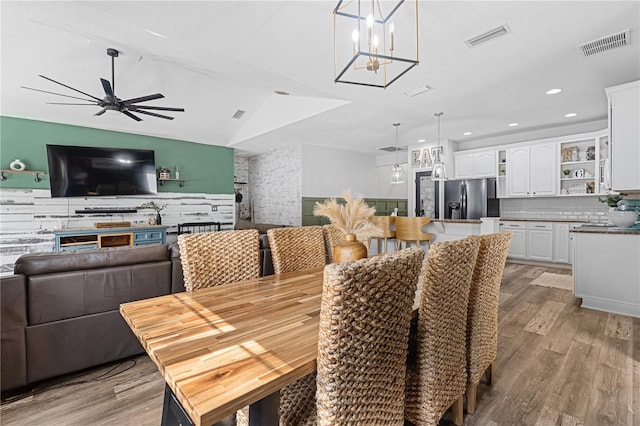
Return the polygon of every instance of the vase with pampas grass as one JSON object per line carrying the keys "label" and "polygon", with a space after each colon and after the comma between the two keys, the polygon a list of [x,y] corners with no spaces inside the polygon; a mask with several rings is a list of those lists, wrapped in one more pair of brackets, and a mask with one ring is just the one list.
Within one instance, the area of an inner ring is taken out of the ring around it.
{"label": "vase with pampas grass", "polygon": [[332,224],[344,234],[341,242],[334,247],[333,254],[333,258],[334,262],[340,262],[351,261],[366,258],[368,254],[367,247],[361,241],[369,241],[371,238],[383,236],[383,230],[370,220],[375,213],[375,208],[367,205],[364,200],[354,198],[349,191],[345,191],[342,195],[346,203],[341,204],[334,198],[326,200],[322,203],[316,202],[313,213],[316,216],[324,216],[328,218]]}

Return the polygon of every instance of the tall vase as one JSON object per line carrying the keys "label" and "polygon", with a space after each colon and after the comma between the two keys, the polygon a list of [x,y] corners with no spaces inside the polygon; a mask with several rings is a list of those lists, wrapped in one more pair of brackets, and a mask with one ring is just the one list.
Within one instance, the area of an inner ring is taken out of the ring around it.
{"label": "tall vase", "polygon": [[333,254],[333,260],[337,263],[357,260],[366,258],[368,253],[367,248],[364,244],[357,240],[355,234],[347,234],[339,244],[334,247]]}
{"label": "tall vase", "polygon": [[159,212],[157,214],[156,221],[156,225],[161,225],[161,216]]}

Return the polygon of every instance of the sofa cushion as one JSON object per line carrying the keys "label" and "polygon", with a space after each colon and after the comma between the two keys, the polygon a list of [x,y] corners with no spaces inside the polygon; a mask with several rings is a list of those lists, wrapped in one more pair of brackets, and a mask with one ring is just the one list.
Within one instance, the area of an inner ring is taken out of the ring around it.
{"label": "sofa cushion", "polygon": [[71,271],[129,265],[169,260],[169,252],[166,245],[147,245],[149,246],[104,248],[100,249],[68,252],[33,254],[22,255],[16,262],[15,267],[15,274],[23,274],[28,276]]}
{"label": "sofa cushion", "polygon": [[[34,325],[118,309],[121,303],[168,294],[171,288],[171,261],[165,261],[107,268],[82,270],[30,276],[27,284],[29,324]],[[165,246],[164,251],[168,252]]]}

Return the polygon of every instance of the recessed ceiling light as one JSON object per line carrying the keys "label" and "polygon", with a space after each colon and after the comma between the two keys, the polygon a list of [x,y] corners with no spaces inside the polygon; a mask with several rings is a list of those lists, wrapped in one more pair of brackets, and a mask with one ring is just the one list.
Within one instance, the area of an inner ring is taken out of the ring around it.
{"label": "recessed ceiling light", "polygon": [[546,94],[551,95],[556,94],[561,92],[563,90],[560,88],[555,88],[547,91]]}
{"label": "recessed ceiling light", "polygon": [[470,135],[473,133],[471,132],[464,132],[463,135],[466,136]]}
{"label": "recessed ceiling light", "polygon": [[564,117],[569,118],[577,116],[577,113],[567,113],[569,114],[565,114]]}
{"label": "recessed ceiling light", "polygon": [[515,122],[513,123],[508,124],[509,128],[510,127],[518,126],[520,124],[516,122]]}
{"label": "recessed ceiling light", "polygon": [[424,139],[419,139],[418,142],[421,143],[426,142],[426,140]]}

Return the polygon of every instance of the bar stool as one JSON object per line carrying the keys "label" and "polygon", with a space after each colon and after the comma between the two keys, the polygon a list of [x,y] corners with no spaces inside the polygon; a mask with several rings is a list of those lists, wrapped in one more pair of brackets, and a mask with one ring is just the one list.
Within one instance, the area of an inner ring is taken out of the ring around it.
{"label": "bar stool", "polygon": [[379,254],[387,252],[387,245],[388,239],[396,239],[396,231],[390,229],[391,225],[395,223],[395,216],[373,216],[370,220],[383,230],[383,236],[379,237],[373,237],[377,242],[378,247],[377,252]]}
{"label": "bar stool", "polygon": [[401,244],[404,240],[406,248],[411,242],[415,242],[419,248],[422,241],[426,241],[428,247],[430,247],[430,243],[433,239],[433,234],[421,231],[423,226],[431,222],[430,217],[395,217],[396,233],[396,239],[397,241],[396,250],[401,250]]}

